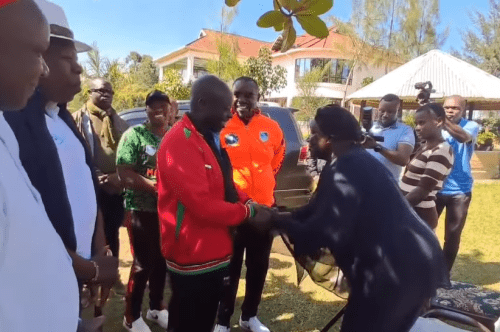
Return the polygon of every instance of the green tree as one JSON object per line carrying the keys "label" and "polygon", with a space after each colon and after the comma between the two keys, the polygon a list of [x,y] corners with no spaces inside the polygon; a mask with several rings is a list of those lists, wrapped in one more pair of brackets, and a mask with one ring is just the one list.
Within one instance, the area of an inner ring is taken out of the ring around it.
{"label": "green tree", "polygon": [[219,32],[219,37],[215,40],[217,51],[217,56],[207,62],[206,67],[208,72],[217,76],[228,84],[232,84],[235,79],[243,75],[244,70],[243,65],[239,62],[238,57],[240,51],[237,39],[227,33],[234,19],[238,13],[237,7],[229,8],[223,6],[220,13]]}
{"label": "green tree", "polygon": [[[384,65],[385,67],[385,73],[387,73],[391,64],[394,60],[392,55],[397,52],[395,48],[396,31],[398,23],[398,19],[397,14],[401,5],[401,0],[353,0],[352,7],[352,13],[350,23],[355,31],[348,33],[352,38],[356,40],[357,47],[361,46],[364,50],[373,54],[363,54],[364,58],[369,59],[371,63],[378,67]],[[372,46],[367,49],[364,45]]]}
{"label": "green tree", "polygon": [[82,107],[89,97],[89,84],[92,79],[98,77],[103,78],[110,82],[115,92],[113,103],[113,107],[118,111],[131,108],[144,106],[144,101],[146,96],[158,82],[158,70],[151,56],[147,55],[142,55],[137,52],[130,52],[123,63],[116,59],[112,60],[101,55],[96,43],[93,43],[93,50],[89,52],[89,60],[81,66],[85,69],[82,74],[82,89],[68,106],[71,111],[76,111]]}
{"label": "green tree", "polygon": [[398,54],[408,61],[425,53],[433,49],[438,49],[442,47],[446,40],[449,34],[449,30],[448,26],[443,32],[436,31],[440,23],[440,19],[439,0],[403,0],[402,4],[399,9],[399,28],[395,37],[395,48]]}
{"label": "green tree", "polygon": [[467,30],[462,37],[464,43],[464,47],[461,55],[464,59],[495,76],[500,77],[500,0],[490,0],[489,7],[489,13],[486,15],[476,10],[471,16],[474,27]]}
{"label": "green tree", "polygon": [[391,61],[392,57],[390,56],[383,57],[383,52],[367,43],[357,31],[357,27],[351,22],[344,22],[334,17],[331,18],[337,28],[337,32],[346,36],[350,39],[348,43],[342,42],[336,42],[333,47],[340,51],[346,58],[350,60],[349,67],[350,68],[348,77],[344,86],[342,104],[345,104],[345,100],[347,96],[347,91],[349,86],[349,82],[353,79],[354,71],[360,68],[372,66],[378,67],[385,63]]}
{"label": "green tree", "polygon": [[147,88],[143,86],[136,83],[131,83],[129,84],[125,84],[118,89],[115,89],[115,93],[113,101],[113,107],[118,111],[120,111],[132,108],[141,107],[145,107],[145,99],[147,95],[152,89],[152,87]]}
{"label": "green tree", "polygon": [[280,90],[285,87],[286,87],[287,81],[286,77],[287,73],[286,69],[279,65],[272,67],[272,53],[270,49],[264,47],[259,50],[258,57],[251,57],[246,60],[244,64],[244,74],[255,79],[259,86],[259,91],[262,97],[268,96],[271,92]]}
{"label": "green tree", "polygon": [[206,68],[208,72],[217,76],[228,84],[230,84],[237,78],[243,75],[244,71],[243,65],[238,61],[237,55],[239,52],[237,41],[228,35],[224,35],[224,39],[216,41],[217,47],[217,58],[207,61]]}
{"label": "green tree", "polygon": [[291,106],[300,110],[296,115],[298,120],[308,120],[315,116],[316,109],[331,102],[329,99],[317,95],[316,91],[321,80],[324,75],[324,69],[320,68],[315,68],[297,80],[297,84],[298,96],[293,98]]}
{"label": "green tree", "polygon": [[374,82],[374,80],[373,76],[369,77],[365,77],[362,81],[361,86],[364,87]]}
{"label": "green tree", "polygon": [[150,88],[151,87],[158,82],[158,70],[154,62],[152,57],[148,55],[142,55],[136,52],[130,52],[125,61],[127,66],[128,73],[131,77],[137,84],[146,86]]}
{"label": "green tree", "polygon": [[87,54],[88,59],[86,63],[81,67],[85,67],[85,75],[83,76],[90,77],[103,77],[105,69],[105,64],[108,58],[101,57],[99,49],[95,41],[92,45],[92,49]]}
{"label": "green tree", "polygon": [[164,74],[162,82],[157,83],[154,88],[161,91],[165,92],[169,97],[178,100],[183,100],[190,99],[191,93],[191,86],[183,83],[181,74],[176,70],[171,68],[164,71]]}

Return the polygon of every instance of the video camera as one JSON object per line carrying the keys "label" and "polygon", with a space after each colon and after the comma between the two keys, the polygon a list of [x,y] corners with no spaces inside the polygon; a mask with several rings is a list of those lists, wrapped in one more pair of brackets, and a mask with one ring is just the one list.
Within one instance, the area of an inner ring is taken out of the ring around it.
{"label": "video camera", "polygon": [[377,136],[370,134],[370,131],[373,125],[373,107],[367,106],[362,109],[361,123],[363,128],[365,129],[364,136],[368,136],[379,142],[384,142],[384,137],[382,136]]}
{"label": "video camera", "polygon": [[429,81],[425,82],[420,82],[415,84],[415,89],[421,90],[420,91],[417,96],[416,101],[422,106],[429,103],[430,101],[430,96],[432,92],[434,92],[432,83]]}

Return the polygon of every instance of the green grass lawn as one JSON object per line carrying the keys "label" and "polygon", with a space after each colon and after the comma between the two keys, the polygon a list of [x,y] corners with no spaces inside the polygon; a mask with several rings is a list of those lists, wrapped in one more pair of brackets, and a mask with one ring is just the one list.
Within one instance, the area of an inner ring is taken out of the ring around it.
{"label": "green grass lawn", "polygon": [[[274,332],[294,332],[319,331],[343,305],[344,301],[312,283],[309,278],[304,281],[298,289],[296,285],[296,275],[293,259],[278,252],[284,253],[277,245],[277,249],[271,256],[270,267],[260,309],[259,318]],[[460,252],[452,272],[452,279],[477,284],[500,292],[500,182],[476,184],[473,193],[472,201],[466,225],[462,237]],[[124,307],[123,298],[131,264],[131,257],[126,230],[122,228],[120,233],[121,241],[120,264],[120,281],[115,288],[113,294],[104,311],[107,319],[104,331],[126,331],[122,326]],[[234,327],[231,331],[240,332],[237,322],[240,313],[239,309],[244,295],[244,274],[243,272],[237,300],[237,310],[233,317]],[[442,242],[444,232],[443,218],[441,218],[437,233]],[[142,308],[145,316],[147,308],[147,295]],[[157,326],[152,325],[152,331],[163,331]],[[339,323],[330,331],[339,331]],[[168,301],[169,292],[168,285],[165,294]],[[91,313],[87,309],[86,316]]]}

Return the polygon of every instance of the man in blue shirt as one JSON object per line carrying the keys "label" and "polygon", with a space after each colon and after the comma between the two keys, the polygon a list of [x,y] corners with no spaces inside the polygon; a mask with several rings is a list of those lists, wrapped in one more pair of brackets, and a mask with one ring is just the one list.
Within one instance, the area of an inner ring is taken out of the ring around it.
{"label": "man in blue shirt", "polygon": [[406,166],[410,159],[410,156],[414,148],[415,142],[415,136],[411,127],[407,125],[397,121],[397,116],[400,105],[400,101],[399,97],[393,94],[388,94],[381,99],[378,110],[378,120],[373,126],[370,131],[371,135],[384,136],[384,142],[377,143],[373,138],[367,137],[363,145],[365,149],[385,166],[392,174],[394,179],[399,182],[402,168]]}
{"label": "man in blue shirt", "polygon": [[463,116],[466,106],[466,102],[463,97],[455,95],[448,97],[445,101],[443,106],[446,112],[447,117],[443,132],[443,136],[453,149],[455,160],[453,167],[450,174],[444,183],[443,188],[437,196],[436,204],[438,215],[440,215],[446,206],[444,253],[449,270],[451,270],[459,248],[461,233],[464,227],[471,198],[471,194],[473,182],[470,161],[474,151],[474,147],[479,130],[479,125],[475,122],[466,120]]}

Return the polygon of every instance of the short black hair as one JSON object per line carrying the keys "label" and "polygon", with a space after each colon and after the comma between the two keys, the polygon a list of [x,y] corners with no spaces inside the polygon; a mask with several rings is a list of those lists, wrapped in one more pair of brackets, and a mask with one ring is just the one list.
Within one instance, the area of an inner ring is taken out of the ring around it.
{"label": "short black hair", "polygon": [[352,113],[338,105],[334,104],[330,104],[318,109],[314,119],[316,122],[319,128],[325,135],[330,137],[335,140],[347,140],[360,141],[362,136],[361,129],[358,122]]}
{"label": "short black hair", "polygon": [[146,100],[145,102],[146,106],[150,106],[153,102],[158,101],[165,101],[169,104],[170,104],[170,100],[168,96],[168,95],[163,92],[158,90],[154,90],[147,95]]}
{"label": "short black hair", "polygon": [[238,78],[234,81],[233,86],[239,81],[247,82],[251,82],[254,83],[258,90],[259,88],[259,86],[256,80],[253,78],[247,76],[243,76]]}
{"label": "short black hair", "polygon": [[436,117],[445,119],[446,115],[445,111],[443,107],[443,106],[437,103],[430,103],[419,107],[416,111],[416,113],[426,111],[434,114]]}
{"label": "short black hair", "polygon": [[382,97],[380,101],[392,102],[396,101],[400,102],[401,101],[399,97],[397,95],[393,94],[386,94],[386,95]]}

